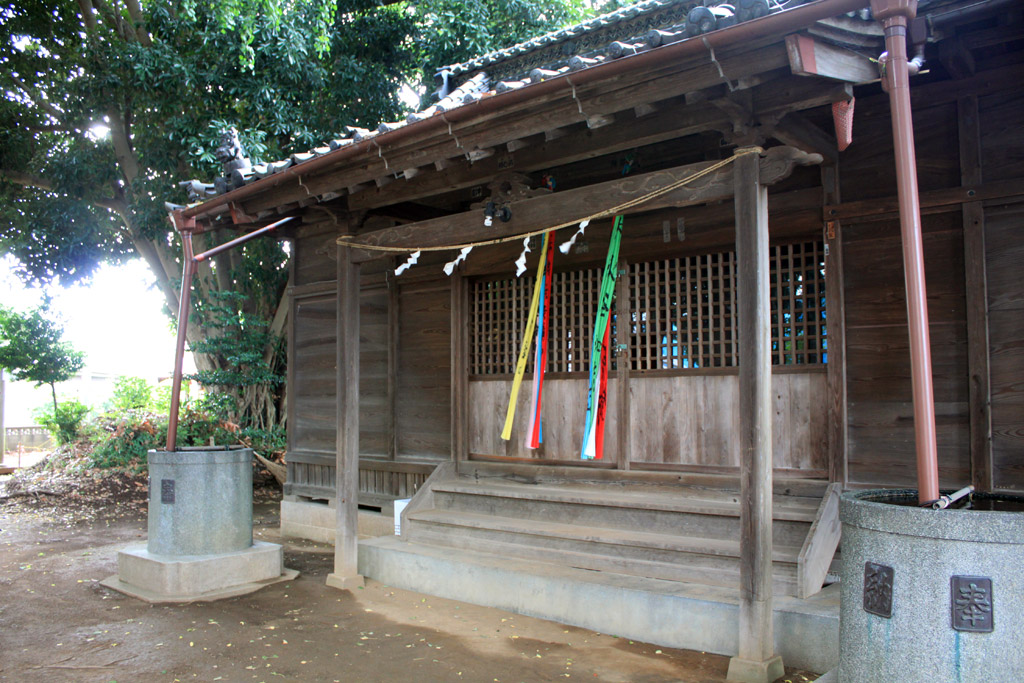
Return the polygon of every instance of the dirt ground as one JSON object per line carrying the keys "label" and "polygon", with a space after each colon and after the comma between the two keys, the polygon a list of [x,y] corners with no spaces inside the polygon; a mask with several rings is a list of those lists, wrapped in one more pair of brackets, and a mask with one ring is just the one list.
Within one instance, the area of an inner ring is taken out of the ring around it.
{"label": "dirt ground", "polygon": [[[129,476],[116,483],[90,482],[70,504],[69,494],[0,496],[0,681],[306,681],[465,681],[489,683],[574,680],[647,683],[724,681],[727,657],[659,647],[532,618],[414,593],[368,581],[365,588],[349,593],[329,588],[323,583],[333,564],[333,548],[315,543],[285,541],[285,565],[302,572],[296,580],[269,586],[254,594],[210,603],[153,606],[99,586],[99,580],[116,573],[116,550],[145,537],[145,489]],[[259,539],[278,543],[278,506],[271,493],[256,504],[254,534]],[[814,675],[793,671],[780,681],[803,683]],[[100,491],[105,491],[109,504],[97,503]]]}

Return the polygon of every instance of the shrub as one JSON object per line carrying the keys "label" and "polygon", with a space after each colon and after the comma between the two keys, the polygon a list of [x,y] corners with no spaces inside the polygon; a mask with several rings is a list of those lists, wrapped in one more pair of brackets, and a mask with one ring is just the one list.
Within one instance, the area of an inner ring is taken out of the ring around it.
{"label": "shrub", "polygon": [[166,430],[166,420],[161,424],[158,418],[142,411],[128,411],[117,417],[106,416],[100,419],[100,440],[95,446],[90,457],[90,466],[102,468],[123,467],[143,472],[146,468],[148,450],[162,444]]}
{"label": "shrub", "polygon": [[148,408],[152,400],[152,387],[143,378],[135,377],[121,376],[115,382],[110,402],[111,408],[117,411],[136,410]]}
{"label": "shrub", "polygon": [[58,445],[66,445],[74,443],[80,435],[83,421],[91,408],[76,399],[67,399],[56,404],[56,410],[52,405],[47,405],[37,410],[35,414],[36,423],[48,430]]}

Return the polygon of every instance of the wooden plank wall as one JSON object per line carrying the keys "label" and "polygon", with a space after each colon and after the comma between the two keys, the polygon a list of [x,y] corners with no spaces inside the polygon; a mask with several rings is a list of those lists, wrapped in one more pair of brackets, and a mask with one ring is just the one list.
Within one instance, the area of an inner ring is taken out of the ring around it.
{"label": "wooden plank wall", "polygon": [[293,309],[295,319],[290,354],[291,367],[289,397],[292,405],[289,428],[289,452],[317,453],[329,456],[333,461],[336,445],[336,357],[336,304],[334,290],[328,292],[304,297],[296,296]]}
{"label": "wooden plank wall", "polygon": [[[915,487],[916,463],[908,332],[900,234],[897,219],[844,225],[844,256],[849,433],[848,464],[851,483]],[[959,211],[927,216],[923,222],[940,482],[943,487],[966,483],[970,477],[967,357],[961,216]]]}
{"label": "wooden plank wall", "polygon": [[[851,484],[916,487],[915,447],[911,393],[909,347],[899,219],[871,217],[863,220],[851,219],[843,223],[843,252],[848,388],[848,477]],[[962,227],[959,207],[950,207],[947,213],[923,215],[923,224],[941,486],[954,486],[970,481],[967,357]],[[894,196],[896,187],[892,137],[887,96],[881,95],[857,101],[855,143],[840,155],[840,180],[843,202]],[[914,109],[919,188],[923,191],[960,186],[960,171],[957,147],[957,112],[955,100]]]}
{"label": "wooden plank wall", "polygon": [[428,283],[415,283],[400,285],[398,320],[399,340],[396,385],[396,452],[397,458],[448,459],[451,454],[450,396],[451,378],[450,374],[451,308],[449,282],[445,279]]}
{"label": "wooden plank wall", "polygon": [[[995,487],[1019,492],[1024,490],[1024,238],[1024,203],[986,205],[984,214],[990,359],[993,481]],[[1024,177],[1024,128],[1020,125],[1024,102],[1024,95],[1018,90],[978,97],[978,102],[982,172],[985,183]]]}
{"label": "wooden plank wall", "polygon": [[[630,378],[630,467],[641,470],[646,465],[667,465],[719,467],[739,467],[738,420],[738,377],[737,373],[674,376],[651,376]],[[537,451],[524,448],[529,392],[521,389],[511,441],[500,440],[511,386],[511,380],[482,380],[470,382],[470,454],[565,460],[578,460],[586,407],[587,379],[546,379],[542,406],[544,442]],[[774,406],[773,433],[774,467],[819,472],[827,469],[826,437],[826,374],[822,371],[808,372],[776,372],[772,381]],[[617,378],[609,378],[605,460],[615,463],[619,456],[615,435],[618,429]]]}
{"label": "wooden plank wall", "polygon": [[[469,382],[469,453],[475,455],[494,455],[557,460],[578,460],[580,456],[587,399],[587,379],[545,379],[541,410],[542,414],[543,444],[536,450],[526,449],[525,444],[529,414],[531,376],[526,376],[518,397],[511,439],[503,442],[500,437],[505,420],[512,384],[512,380],[483,380]],[[615,435],[618,429],[617,378],[609,377],[607,394],[606,433],[604,461],[616,463],[618,456]]]}
{"label": "wooden plank wall", "polygon": [[987,209],[985,214],[987,265],[989,292],[989,326],[993,471],[995,488],[1024,491],[1024,288],[1021,275],[1024,265],[1024,203],[1011,206]]}

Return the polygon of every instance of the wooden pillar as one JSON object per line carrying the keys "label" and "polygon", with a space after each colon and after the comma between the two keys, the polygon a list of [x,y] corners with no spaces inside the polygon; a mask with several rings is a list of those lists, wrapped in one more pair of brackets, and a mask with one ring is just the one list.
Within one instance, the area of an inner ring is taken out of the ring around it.
{"label": "wooden pillar", "polygon": [[[971,482],[979,491],[991,491],[993,487],[991,399],[989,357],[989,336],[984,209],[981,202],[969,202],[962,205],[962,211],[965,269],[966,317],[968,341],[968,358]],[[969,95],[958,99],[961,182],[965,187],[983,182],[982,171],[978,105],[977,96]]]}
{"label": "wooden pillar", "polygon": [[741,484],[740,595],[738,655],[730,660],[728,679],[761,683],[773,681],[784,674],[781,656],[775,655],[772,621],[772,424],[769,256],[767,190],[760,180],[760,156],[746,149],[739,149],[734,164],[736,244],[739,302],[738,321]]}
{"label": "wooden pillar", "polygon": [[[845,302],[842,230],[840,222],[826,215],[824,227],[825,265],[827,352],[828,422],[828,460],[829,480],[846,486],[848,479],[847,454],[848,430],[847,385],[845,351]],[[821,166],[821,176],[824,205],[835,205],[840,203],[838,166],[832,162]]]}
{"label": "wooden pillar", "polygon": [[350,260],[350,247],[339,246],[337,266],[337,428],[336,467],[336,528],[334,570],[327,578],[326,584],[346,591],[363,585],[363,578],[358,572],[358,537],[357,533],[359,462],[359,286],[360,266]]}
{"label": "wooden pillar", "polygon": [[617,353],[617,422],[618,426],[617,443],[617,468],[629,471],[631,450],[630,405],[631,352],[629,347],[632,327],[630,304],[629,271],[627,261],[620,259],[618,266],[618,279],[616,285],[616,324],[618,348]]}
{"label": "wooden pillar", "polygon": [[[388,456],[392,461],[397,458],[397,385],[399,354],[399,321],[400,301],[399,286],[396,279],[390,278],[388,282],[387,335],[387,365],[385,426],[387,437]],[[397,266],[396,258],[390,258],[388,265],[389,271],[393,272]]]}
{"label": "wooden pillar", "polygon": [[468,282],[460,272],[455,272],[451,277],[451,334],[451,361],[450,365],[451,379],[451,458],[456,463],[468,459],[469,363],[469,301]]}

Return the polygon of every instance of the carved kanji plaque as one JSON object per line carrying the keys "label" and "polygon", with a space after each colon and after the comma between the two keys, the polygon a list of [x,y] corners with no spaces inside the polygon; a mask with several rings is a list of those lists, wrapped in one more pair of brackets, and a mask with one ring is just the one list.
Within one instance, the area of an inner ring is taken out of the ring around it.
{"label": "carved kanji plaque", "polygon": [[992,580],[986,577],[970,576],[952,576],[951,581],[951,607],[952,627],[959,631],[982,632],[992,632],[994,628],[994,609],[992,591]]}
{"label": "carved kanji plaque", "polygon": [[894,569],[888,566],[871,562],[865,562],[863,598],[863,607],[865,611],[886,618],[891,618],[892,612]]}

